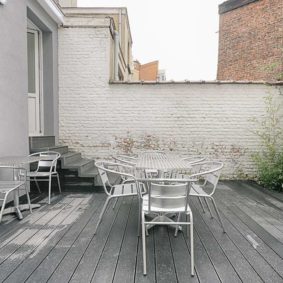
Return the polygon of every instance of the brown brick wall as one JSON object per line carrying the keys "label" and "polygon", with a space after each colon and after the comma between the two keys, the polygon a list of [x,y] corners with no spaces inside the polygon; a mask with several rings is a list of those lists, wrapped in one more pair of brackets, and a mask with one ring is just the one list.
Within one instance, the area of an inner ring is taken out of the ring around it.
{"label": "brown brick wall", "polygon": [[263,80],[267,81],[278,80],[283,80],[283,0],[260,0],[224,13],[220,15],[219,42],[218,68],[217,77],[218,80]]}
{"label": "brown brick wall", "polygon": [[141,65],[140,66],[139,75],[139,79],[143,81],[153,81],[157,80],[158,70],[158,61],[154,61],[149,63]]}

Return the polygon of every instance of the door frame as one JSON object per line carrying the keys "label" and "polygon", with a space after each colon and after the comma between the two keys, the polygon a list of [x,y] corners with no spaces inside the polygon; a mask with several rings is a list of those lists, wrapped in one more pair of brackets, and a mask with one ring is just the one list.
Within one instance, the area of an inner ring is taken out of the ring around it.
{"label": "door frame", "polygon": [[38,48],[36,48],[36,54],[37,52],[36,59],[36,63],[38,66],[37,71],[38,69],[38,73],[36,75],[36,83],[38,87],[39,97],[39,109],[38,118],[39,132],[37,133],[30,133],[29,131],[29,136],[43,136],[44,134],[44,121],[43,92],[43,41],[42,32],[31,20],[27,19],[27,32],[37,33],[38,37]]}

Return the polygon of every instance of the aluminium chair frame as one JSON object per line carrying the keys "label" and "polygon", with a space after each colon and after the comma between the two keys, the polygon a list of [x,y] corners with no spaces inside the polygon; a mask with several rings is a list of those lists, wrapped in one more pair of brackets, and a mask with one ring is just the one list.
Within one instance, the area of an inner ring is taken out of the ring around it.
{"label": "aluminium chair frame", "polygon": [[[115,155],[117,156],[113,156],[115,163],[119,164],[123,164],[133,167],[131,168],[135,167],[137,159],[137,158],[131,156],[123,155]],[[124,183],[129,181],[132,180],[125,176],[120,176],[122,180],[122,183]],[[113,206],[114,209],[116,203],[118,199],[117,199]]]}
{"label": "aluminium chair frame", "polygon": [[[125,164],[107,161],[105,160],[95,162],[95,165],[98,169],[99,175],[100,175],[104,190],[107,196],[106,200],[103,207],[98,219],[94,232],[95,235],[100,224],[107,207],[111,199],[116,199],[114,203],[113,208],[114,209],[117,200],[121,197],[138,196],[139,184],[133,175],[125,172],[120,171],[119,168],[123,168],[130,171],[134,168],[133,167]],[[111,184],[107,175],[107,173],[111,173],[115,175],[119,175],[122,179],[126,179],[120,184]],[[119,188],[121,186],[121,193],[115,193],[115,189]],[[140,221],[138,221],[138,235],[139,231]],[[112,169],[106,168],[105,165],[114,168]],[[130,186],[130,192],[125,192]],[[138,197],[139,203],[139,209],[140,207],[140,200]]]}
{"label": "aluminium chair frame", "polygon": [[[205,212],[204,207],[201,201],[201,198],[203,198],[205,202],[211,216],[213,219],[213,215],[207,199],[210,199],[212,203],[218,219],[222,228],[224,233],[226,233],[223,222],[222,220],[214,199],[213,196],[217,187],[219,179],[221,174],[221,170],[224,166],[222,162],[214,161],[205,161],[192,165],[200,166],[200,171],[197,173],[191,175],[191,178],[195,178],[199,179],[204,176],[204,181],[203,183],[198,185],[196,183],[192,185],[192,189],[190,195],[193,197],[197,197],[201,206],[204,214]],[[209,165],[210,164],[215,166],[215,167],[211,169],[203,171],[201,171],[201,166],[205,165]],[[204,192],[203,189],[207,184],[208,183],[210,183],[213,187],[209,193]],[[198,193],[197,188],[201,188],[200,189]]]}
{"label": "aluminium chair frame", "polygon": [[183,157],[182,160],[183,160],[189,163],[189,164],[193,164],[198,163],[205,161],[206,157],[198,156],[196,157]]}
{"label": "aluminium chair frame", "polygon": [[[4,198],[0,198],[1,201],[2,199],[2,206],[0,212],[0,223],[1,223],[7,200],[7,199],[11,192],[15,192],[17,190],[19,191],[23,185],[27,196],[27,199],[29,207],[30,213],[32,213],[32,208],[29,194],[26,181],[27,179],[27,173],[26,175],[27,170],[25,168],[12,166],[0,166],[0,169],[9,170],[10,168],[13,174],[13,181],[0,181],[0,194],[4,194]],[[15,171],[16,173],[18,170],[18,176],[15,175]],[[23,180],[20,179],[23,178]]]}
{"label": "aluminium chair frame", "polygon": [[[38,181],[47,181],[49,182],[48,187],[48,204],[52,203],[51,202],[51,193],[52,177],[56,177],[57,179],[59,191],[61,194],[61,187],[60,182],[59,175],[57,171],[57,162],[61,155],[60,153],[53,151],[42,151],[44,152],[40,152],[34,153],[28,156],[39,156],[43,158],[38,163],[37,170],[33,171],[27,173],[27,180],[30,181],[35,181],[38,191],[41,192],[41,191],[39,187]],[[40,171],[38,170],[43,167],[46,168],[50,167],[49,171]],[[48,156],[53,156],[49,160]],[[44,178],[44,177],[49,177],[45,179]]]}
{"label": "aluminium chair frame", "polygon": [[[150,179],[138,180],[147,183],[148,191],[148,195],[140,195],[142,202],[141,206],[142,236],[143,267],[143,274],[146,275],[147,273],[146,258],[146,239],[147,225],[173,225],[172,221],[166,221],[166,218],[159,221],[146,221],[144,216],[150,213],[155,213],[159,212],[164,213],[178,213],[179,215],[177,221],[174,221],[174,225],[176,225],[176,230],[179,225],[190,225],[190,229],[187,229],[187,234],[190,239],[191,267],[191,275],[194,276],[194,259],[193,220],[193,216],[192,212],[188,203],[189,195],[191,184],[192,179],[175,179],[161,178],[159,179]],[[159,195],[152,196],[151,191],[154,186],[166,188],[175,187],[185,187],[186,194],[180,195],[174,195],[174,191],[169,189],[167,193],[162,195],[161,190]],[[180,207],[167,208],[162,206],[170,205],[170,201],[174,202],[179,201],[184,201],[183,205]],[[186,215],[186,221],[180,221],[180,214],[182,213]],[[157,206],[160,205],[159,210],[158,207],[154,207],[156,200],[157,202]],[[155,199],[152,207],[152,198]],[[190,219],[188,220],[188,215]]]}

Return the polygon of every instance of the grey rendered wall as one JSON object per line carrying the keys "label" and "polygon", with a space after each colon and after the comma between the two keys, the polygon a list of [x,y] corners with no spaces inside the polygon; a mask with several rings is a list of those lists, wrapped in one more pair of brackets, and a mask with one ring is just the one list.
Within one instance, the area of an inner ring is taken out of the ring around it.
{"label": "grey rendered wall", "polygon": [[42,30],[43,36],[43,86],[44,124],[44,135],[54,135],[58,141],[59,128],[58,124],[59,122],[58,103],[59,105],[58,90],[58,29],[57,25],[48,15],[35,0],[28,0],[27,17]]}
{"label": "grey rendered wall", "polygon": [[0,156],[15,155],[24,155],[28,153],[28,127],[27,72],[27,64],[26,60],[27,55],[26,30],[26,0],[10,0],[4,5],[0,5],[0,92]]}

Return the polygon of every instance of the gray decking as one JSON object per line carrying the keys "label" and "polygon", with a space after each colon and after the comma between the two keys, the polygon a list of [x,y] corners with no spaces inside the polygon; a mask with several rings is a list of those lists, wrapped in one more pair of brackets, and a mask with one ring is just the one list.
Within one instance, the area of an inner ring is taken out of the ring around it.
{"label": "gray decking", "polygon": [[66,194],[54,201],[52,205],[44,205],[31,215],[27,214],[23,221],[7,221],[9,216],[5,216],[4,223],[0,225],[0,282],[107,282],[227,282],[283,282],[283,202],[252,188],[248,183],[236,182],[226,182],[219,185],[216,198],[227,231],[224,235],[215,219],[211,219],[208,213],[203,214],[196,200],[191,200],[195,224],[194,228],[196,277],[190,278],[188,242],[182,232],[175,238],[172,230],[162,226],[152,229],[147,240],[148,262],[148,274],[145,278],[142,274],[141,244],[137,234],[137,200],[132,198],[119,202],[114,210],[110,206],[96,236],[93,235],[93,229],[105,197],[103,193],[87,194]]}

